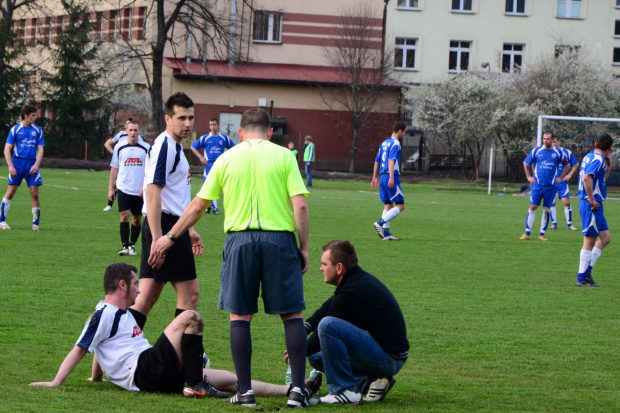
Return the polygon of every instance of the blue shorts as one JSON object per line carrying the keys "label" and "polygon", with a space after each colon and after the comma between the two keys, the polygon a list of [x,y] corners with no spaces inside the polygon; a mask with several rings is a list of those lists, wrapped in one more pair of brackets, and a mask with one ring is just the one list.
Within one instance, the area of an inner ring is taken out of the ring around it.
{"label": "blue shorts", "polygon": [[23,178],[25,179],[28,187],[33,186],[40,186],[43,184],[39,169],[36,174],[30,174],[30,170],[34,164],[35,164],[36,160],[26,159],[15,157],[13,157],[12,162],[15,169],[16,169],[17,175],[14,177],[9,174],[8,180],[8,184],[11,185],[20,186]]}
{"label": "blue shorts", "polygon": [[211,169],[215,161],[211,161],[209,160],[207,166],[204,166],[203,178],[203,182],[206,180],[207,176]]}
{"label": "blue shorts", "polygon": [[579,203],[579,207],[582,225],[582,235],[590,237],[598,237],[600,231],[609,231],[607,222],[604,216],[604,210],[602,201],[597,210],[593,211],[589,202],[582,199]]}
{"label": "blue shorts", "polygon": [[532,187],[530,199],[530,205],[541,205],[541,200],[544,200],[544,207],[551,207],[555,206],[556,189],[555,186],[547,187],[540,186],[539,184],[535,183]]}
{"label": "blue shorts", "polygon": [[258,312],[258,299],[260,291],[264,304],[265,312],[269,314],[287,314],[305,310],[305,302],[303,293],[302,262],[294,233],[284,232],[251,230],[230,233],[225,241],[221,271],[221,282],[218,309],[240,314],[253,314]]}
{"label": "blue shorts", "polygon": [[559,198],[570,198],[570,194],[567,182],[561,182],[554,185],[557,192]]}
{"label": "blue shorts", "polygon": [[388,188],[389,174],[381,174],[379,183],[380,195],[380,200],[385,204],[397,203],[401,204],[404,203],[404,195],[400,183],[400,177],[397,175],[394,176],[394,185],[392,188]]}

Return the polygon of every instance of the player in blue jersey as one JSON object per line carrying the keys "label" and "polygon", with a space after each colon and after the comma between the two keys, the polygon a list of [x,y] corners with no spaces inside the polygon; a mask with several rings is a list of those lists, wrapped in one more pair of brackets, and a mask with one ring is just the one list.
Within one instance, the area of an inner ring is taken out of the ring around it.
{"label": "player in blue jersey", "polygon": [[[529,240],[531,229],[534,222],[537,208],[544,201],[544,209],[539,237],[540,241],[547,241],[545,234],[548,225],[550,210],[555,204],[556,191],[555,184],[561,181],[570,170],[565,168],[561,175],[558,175],[558,169],[559,165],[566,165],[568,161],[561,150],[553,147],[553,132],[547,132],[543,134],[543,146],[539,146],[533,149],[524,161],[524,169],[528,180],[532,185],[530,200],[530,205],[526,219],[525,233],[519,238],[522,240]],[[531,168],[535,169],[532,177]]]}
{"label": "player in blue jersey", "polygon": [[380,199],[384,204],[384,208],[381,219],[380,219],[372,225],[382,240],[397,240],[399,239],[390,233],[390,221],[400,214],[405,209],[404,200],[404,195],[400,183],[400,169],[402,149],[399,141],[404,135],[407,125],[403,122],[396,122],[393,126],[392,131],[392,135],[382,142],[376,157],[375,161],[371,186],[375,189],[378,185],[380,189]]}
{"label": "player in blue jersey", "polygon": [[9,170],[8,187],[0,205],[0,229],[9,230],[10,228],[6,221],[11,202],[23,179],[25,179],[30,191],[32,202],[32,214],[33,218],[32,227],[33,231],[39,231],[40,215],[39,187],[43,184],[39,169],[43,156],[45,143],[42,129],[35,124],[37,107],[25,104],[21,112],[22,121],[11,129],[7,138],[4,150],[4,154]]}
{"label": "player in blue jersey", "polygon": [[[562,141],[557,137],[553,137],[553,146],[563,151],[565,157],[568,161],[566,168],[570,168],[570,170],[564,177],[561,182],[557,183],[555,186],[558,196],[563,201],[565,215],[567,222],[567,228],[571,231],[577,231],[577,228],[572,225],[572,208],[570,204],[570,194],[568,186],[568,183],[572,177],[579,169],[579,162],[578,161],[570,150],[562,147]],[[550,210],[550,214],[552,221],[552,225],[551,229],[557,229],[556,209],[554,205]],[[565,165],[559,165],[557,174],[561,176]]]}
{"label": "player in blue jersey", "polygon": [[591,275],[591,271],[606,245],[610,243],[610,234],[604,214],[603,202],[606,197],[606,181],[611,171],[612,160],[611,151],[613,140],[609,134],[600,135],[595,144],[595,149],[583,158],[580,170],[578,196],[580,200],[579,207],[582,225],[582,233],[584,237],[583,245],[580,254],[580,260],[577,280],[574,286],[585,287],[598,287]]}
{"label": "player in blue jersey", "polygon": [[[191,145],[191,150],[199,159],[204,167],[203,182],[205,181],[207,176],[210,171],[213,164],[226,149],[232,148],[235,144],[228,136],[219,132],[219,123],[218,119],[214,118],[209,121],[210,133],[202,136]],[[207,208],[206,213],[210,213],[213,206],[213,214],[219,214],[219,210],[217,207],[217,201],[213,200],[211,205]],[[203,149],[203,153],[200,153],[200,149]]]}
{"label": "player in blue jersey", "polygon": [[[126,125],[127,140],[115,146],[111,163],[108,197],[112,203],[117,196],[120,215],[120,233],[122,248],[118,255],[137,255],[135,245],[140,234],[143,203],[143,188],[145,161],[150,145],[138,141],[140,127],[138,121],[131,121]],[[130,218],[133,218],[130,232]]]}

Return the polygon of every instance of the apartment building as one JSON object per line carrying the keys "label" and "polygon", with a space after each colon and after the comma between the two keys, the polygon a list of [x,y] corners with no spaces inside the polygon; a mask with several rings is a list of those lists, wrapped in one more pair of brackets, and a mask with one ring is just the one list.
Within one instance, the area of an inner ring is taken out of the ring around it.
{"label": "apartment building", "polygon": [[615,74],[620,75],[620,0],[391,0],[388,10],[386,43],[394,50],[393,68],[402,81],[412,84],[442,81],[464,71],[477,71],[501,74],[527,70],[527,65],[546,56],[577,52],[582,48],[608,62]]}

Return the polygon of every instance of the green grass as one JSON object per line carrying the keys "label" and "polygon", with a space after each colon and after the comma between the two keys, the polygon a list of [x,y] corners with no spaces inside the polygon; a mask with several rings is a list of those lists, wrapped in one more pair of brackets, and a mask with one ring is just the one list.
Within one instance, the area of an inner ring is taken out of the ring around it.
{"label": "green grass", "polygon": [[[328,412],[360,410],[374,412],[411,411],[556,412],[577,411],[605,412],[620,411],[620,364],[618,357],[620,316],[617,247],[613,241],[604,252],[593,273],[601,289],[578,289],[573,286],[582,239],[580,233],[565,231],[562,207],[558,208],[560,231],[548,231],[549,242],[520,241],[528,204],[527,198],[489,195],[481,191],[439,190],[440,184],[404,184],[407,209],[392,222],[392,232],[402,240],[398,242],[381,242],[370,224],[379,218],[382,207],[369,183],[316,181],[309,198],[310,220],[311,269],[305,277],[307,316],[332,294],[334,287],[323,284],[319,266],[321,245],[334,238],[349,238],[356,246],[362,267],[382,279],[399,301],[407,322],[411,356],[385,402],[358,407],[314,406],[311,410]],[[0,232],[0,384],[0,411],[47,412],[59,411],[162,412],[247,411],[241,407],[225,406],[221,400],[186,400],[180,396],[126,392],[109,383],[93,384],[85,380],[90,374],[90,357],[84,361],[60,388],[29,388],[29,382],[52,379],[67,352],[72,348],[88,315],[102,296],[102,274],[107,265],[119,259],[118,212],[104,213],[108,174],[103,172],[44,170],[43,174],[41,232],[31,232],[30,198],[24,185],[13,200],[8,221],[13,229]],[[197,259],[201,295],[199,309],[206,321],[205,347],[214,368],[234,369],[229,351],[227,314],[216,309],[223,239],[222,216],[208,215],[196,225],[205,243],[205,254]],[[261,311],[253,320],[253,378],[281,383],[285,374],[283,329],[278,317],[268,316]],[[176,296],[169,286],[151,314],[144,334],[153,342],[173,317]],[[606,212],[613,239],[620,214],[620,202],[607,201]],[[277,411],[285,405],[285,398],[258,398],[258,411]],[[573,200],[575,226],[579,226],[577,203]],[[120,258],[137,265],[138,257]],[[193,190],[198,191],[201,181],[194,179]],[[7,168],[0,168],[0,176],[7,176]],[[452,182],[447,189],[460,189]]]}

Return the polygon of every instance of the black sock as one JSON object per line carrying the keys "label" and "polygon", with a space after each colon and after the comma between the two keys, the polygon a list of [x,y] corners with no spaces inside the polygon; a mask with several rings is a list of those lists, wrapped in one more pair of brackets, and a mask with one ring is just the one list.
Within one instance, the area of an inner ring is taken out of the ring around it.
{"label": "black sock", "polygon": [[108,200],[108,206],[112,207],[114,203],[114,201],[112,200]]}
{"label": "black sock", "polygon": [[183,309],[176,308],[175,311],[175,318],[185,311],[187,310]]}
{"label": "black sock", "polygon": [[123,247],[127,247],[129,244],[129,237],[130,233],[129,222],[121,222],[120,225],[120,234],[121,240]]}
{"label": "black sock", "polygon": [[284,321],[285,339],[287,351],[289,358],[289,365],[291,366],[292,378],[292,383],[293,387],[298,387],[303,391],[305,388],[305,377],[306,361],[307,341],[305,332],[304,323],[302,318],[295,318]]}
{"label": "black sock", "polygon": [[181,346],[184,363],[185,380],[188,386],[194,386],[200,383],[203,379],[203,358],[204,350],[202,340],[202,335],[188,334],[183,334],[182,339]]}
{"label": "black sock", "polygon": [[147,316],[132,308],[128,308],[128,309],[133,316],[137,323],[139,328],[143,330],[147,319]]}
{"label": "black sock", "polygon": [[131,245],[135,245],[139,237],[140,232],[141,228],[140,226],[134,226],[132,223],[131,230]]}
{"label": "black sock", "polygon": [[251,369],[252,347],[250,326],[250,322],[242,320],[230,321],[230,342],[231,352],[237,376],[238,384],[238,390],[240,394],[244,394],[251,389]]}

